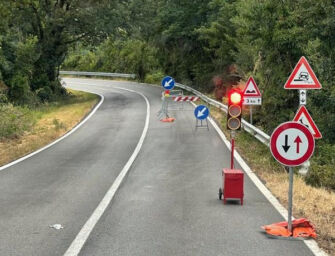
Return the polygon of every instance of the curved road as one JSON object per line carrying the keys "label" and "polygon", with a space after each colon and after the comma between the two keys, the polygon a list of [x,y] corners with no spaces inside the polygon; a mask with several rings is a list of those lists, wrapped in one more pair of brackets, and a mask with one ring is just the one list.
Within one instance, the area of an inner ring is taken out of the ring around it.
{"label": "curved road", "polygon": [[[143,132],[147,108],[145,100],[138,94],[117,88],[124,88],[143,93],[149,100],[151,107],[149,129],[141,150],[125,179],[85,243],[79,255],[216,255],[290,255],[299,256],[314,255],[303,242],[268,239],[261,231],[260,226],[282,220],[281,216],[272,206],[251,181],[245,175],[245,199],[243,207],[235,203],[224,205],[217,199],[217,191],[221,184],[221,169],[229,165],[229,152],[213,128],[195,130],[195,121],[192,111],[176,111],[172,114],[177,120],[173,123],[163,123],[158,121],[156,114],[160,108],[160,98],[161,88],[128,82],[118,82],[105,80],[71,79],[64,79],[71,88],[98,93],[105,96],[104,102],[93,116],[75,132],[55,145],[30,158],[0,172],[0,255],[63,255],[67,250],[109,189],[132,154]],[[57,231],[49,226],[58,223],[65,227]]]}

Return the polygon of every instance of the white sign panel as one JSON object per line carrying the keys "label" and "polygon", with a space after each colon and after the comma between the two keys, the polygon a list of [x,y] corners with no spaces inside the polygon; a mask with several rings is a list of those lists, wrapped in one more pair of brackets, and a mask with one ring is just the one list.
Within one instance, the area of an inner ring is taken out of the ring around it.
{"label": "white sign panel", "polygon": [[300,105],[306,105],[307,101],[307,95],[306,90],[299,90]]}
{"label": "white sign panel", "polygon": [[262,103],[262,98],[258,97],[244,97],[243,100],[243,105],[261,105]]}

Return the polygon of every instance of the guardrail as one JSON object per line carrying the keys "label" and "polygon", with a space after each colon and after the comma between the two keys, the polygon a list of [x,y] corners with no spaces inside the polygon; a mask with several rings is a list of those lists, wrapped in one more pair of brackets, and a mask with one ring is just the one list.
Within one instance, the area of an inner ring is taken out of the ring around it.
{"label": "guardrail", "polygon": [[[131,78],[135,78],[134,74],[109,73],[101,72],[90,72],[68,71],[60,71],[61,76],[62,75],[66,75],[85,76],[97,76],[116,77]],[[252,125],[243,119],[242,120],[242,125],[243,129],[252,135],[261,142],[266,145],[269,146],[270,138],[270,136],[258,128]],[[226,113],[227,113],[227,111],[228,107],[222,103],[212,99],[196,90],[188,86],[178,83],[176,83],[176,86],[182,89],[189,91],[198,96],[204,101],[210,105],[214,106],[220,109]]]}
{"label": "guardrail", "polygon": [[130,74],[116,73],[98,72],[90,72],[72,71],[59,71],[60,75],[66,75],[83,76],[96,76],[111,77],[128,78],[133,78],[133,79],[137,76],[134,74]]}

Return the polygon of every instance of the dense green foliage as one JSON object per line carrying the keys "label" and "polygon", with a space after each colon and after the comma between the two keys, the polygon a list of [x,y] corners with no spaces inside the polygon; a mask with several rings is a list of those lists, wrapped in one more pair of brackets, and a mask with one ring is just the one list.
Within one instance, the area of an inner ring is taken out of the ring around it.
{"label": "dense green foliage", "polygon": [[98,0],[88,0],[84,1],[76,0],[28,0],[16,1],[0,0],[1,25],[0,26],[0,78],[8,88],[8,96],[11,101],[17,104],[22,104],[31,105],[35,103],[49,101],[65,94],[65,90],[60,85],[58,78],[58,69],[65,57],[71,44],[80,40],[84,40],[87,42],[93,42],[106,37],[106,32],[99,29],[105,25],[107,16],[105,7],[111,7],[110,1]]}

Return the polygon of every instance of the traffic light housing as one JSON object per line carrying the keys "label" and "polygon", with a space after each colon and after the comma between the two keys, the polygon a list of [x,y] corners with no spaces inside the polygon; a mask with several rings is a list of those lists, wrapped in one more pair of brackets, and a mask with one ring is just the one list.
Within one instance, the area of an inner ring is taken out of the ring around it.
{"label": "traffic light housing", "polygon": [[234,131],[242,129],[241,128],[242,107],[243,99],[243,94],[240,90],[234,89],[229,92],[228,97],[228,103],[227,124],[227,129],[230,130]]}

